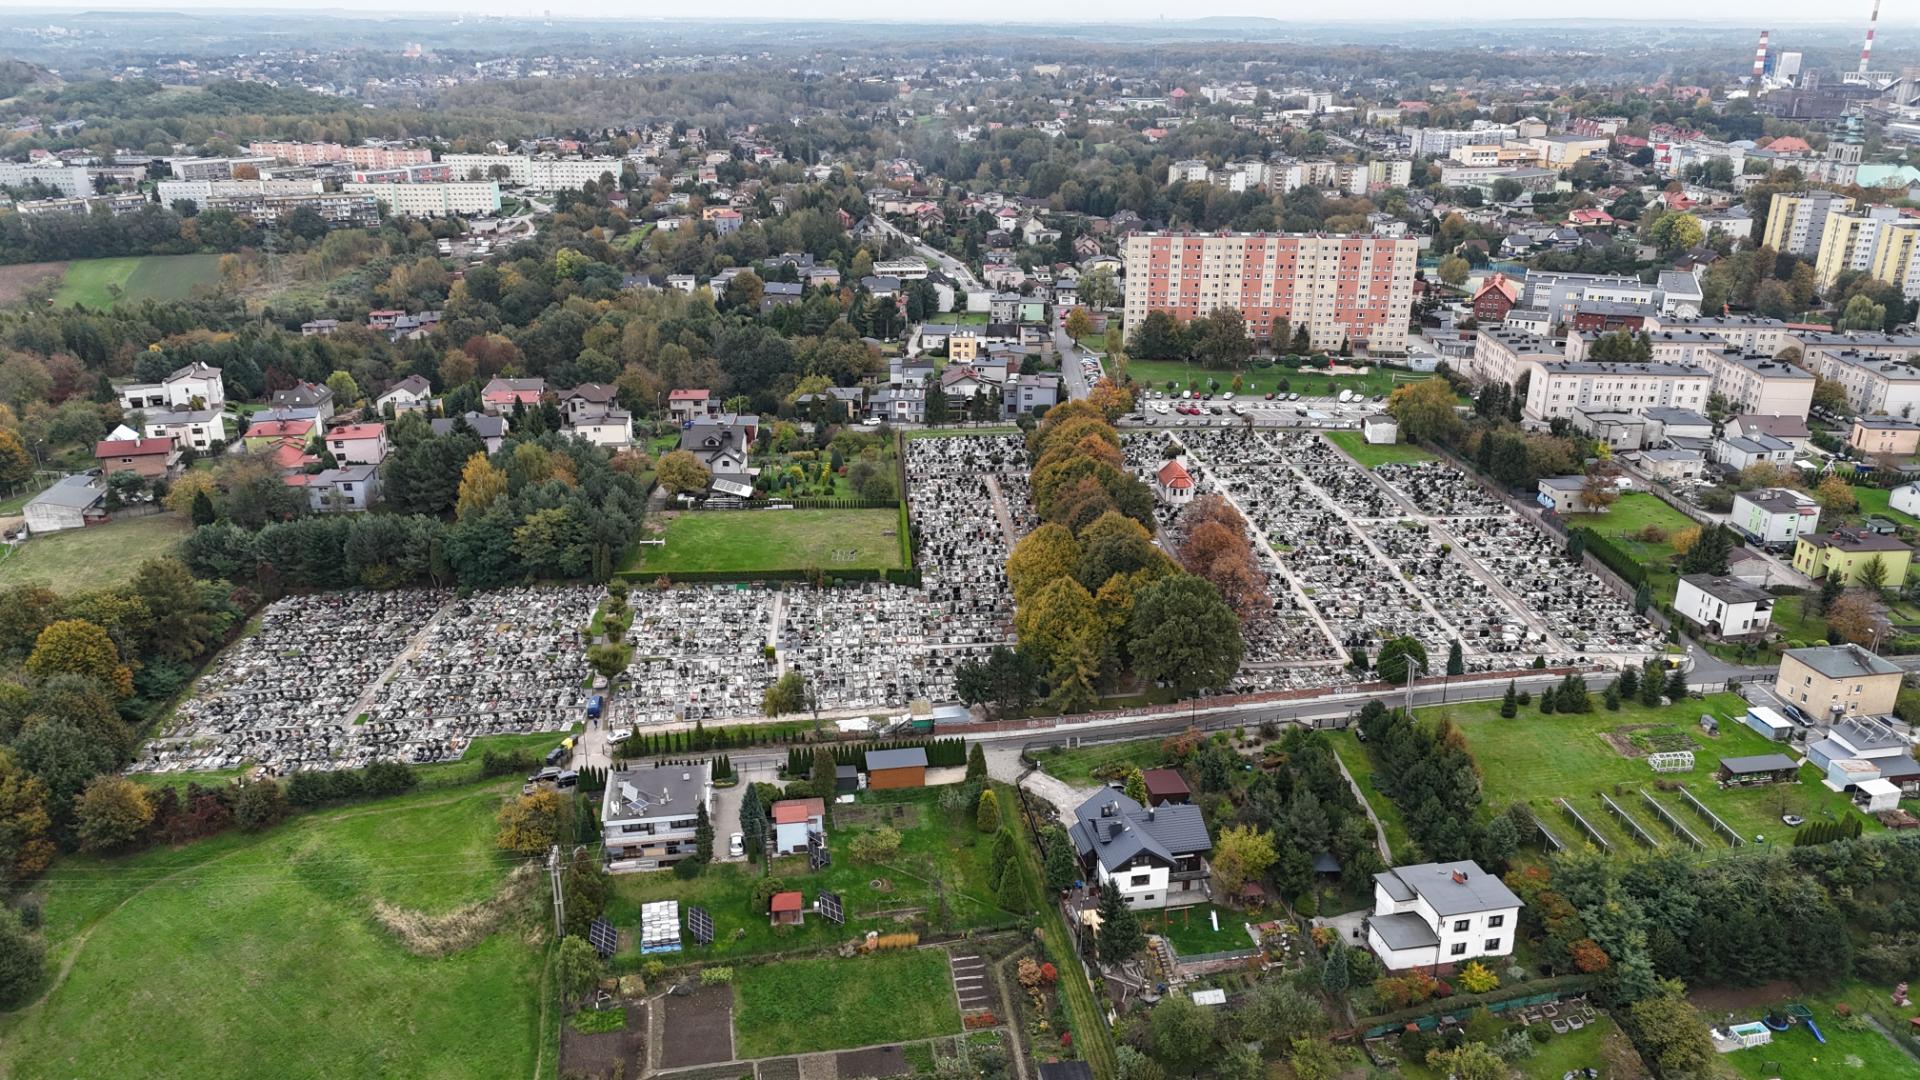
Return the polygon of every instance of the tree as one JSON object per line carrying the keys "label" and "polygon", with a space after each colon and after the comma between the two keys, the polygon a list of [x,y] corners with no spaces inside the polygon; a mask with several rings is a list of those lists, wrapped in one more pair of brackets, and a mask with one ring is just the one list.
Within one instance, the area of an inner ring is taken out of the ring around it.
{"label": "tree", "polygon": [[1244,317],[1236,308],[1222,307],[1190,322],[1187,331],[1190,346],[1195,354],[1202,362],[1214,367],[1237,367],[1244,364],[1252,353],[1252,341],[1247,337]]}
{"label": "tree", "polygon": [[48,785],[40,778],[28,772],[14,752],[0,746],[0,880],[18,882],[37,874],[51,863],[56,850],[51,837],[52,823],[48,807],[49,798]]}
{"label": "tree", "polygon": [[1148,1019],[1149,1038],[1152,1055],[1171,1076],[1189,1076],[1202,1072],[1215,1057],[1217,1036],[1215,1015],[1207,1008],[1195,1004],[1188,993],[1172,993],[1154,1005]]}
{"label": "tree", "polygon": [[[745,849],[750,859],[758,862],[765,850],[769,809],[761,803],[757,785],[747,784],[743,793],[739,816],[739,821]],[[860,841],[874,834],[867,834],[855,840],[853,852],[858,859]]]}
{"label": "tree", "polygon": [[1848,299],[1836,324],[1836,330],[1843,332],[1861,330],[1877,331],[1881,329],[1886,317],[1886,306],[1875,303],[1871,297],[1864,293],[1857,293]]}
{"label": "tree", "polygon": [[1426,1063],[1437,1075],[1448,1076],[1455,1080],[1505,1080],[1511,1071],[1506,1062],[1487,1046],[1477,1042],[1467,1042],[1452,1050],[1437,1048],[1428,1051]]}
{"label": "tree", "polygon": [[1829,636],[1835,640],[1864,645],[1884,640],[1890,627],[1884,606],[1873,591],[1849,591],[1836,598],[1828,604],[1825,615]]}
{"label": "tree", "polygon": [[696,808],[696,816],[695,837],[696,849],[693,859],[698,865],[712,862],[714,842],[714,831],[706,805],[703,801]]}
{"label": "tree", "polygon": [[1460,287],[1465,283],[1471,271],[1471,266],[1467,260],[1457,255],[1449,255],[1441,260],[1437,270],[1440,280],[1449,286]]}
{"label": "tree", "polygon": [[284,820],[290,810],[282,784],[272,779],[263,778],[247,782],[237,787],[233,802],[234,822],[244,831],[257,831],[268,828]]}
{"label": "tree", "polygon": [[467,461],[462,471],[456,510],[457,519],[464,520],[483,512],[508,493],[508,478],[505,471],[493,465],[484,453],[475,453]]}
{"label": "tree", "polygon": [[1649,1062],[1663,1076],[1712,1076],[1717,1057],[1705,1022],[1685,997],[1684,986],[1677,980],[1664,980],[1656,984],[1655,992],[1634,1002],[1628,1010],[1637,1045]]}
{"label": "tree", "polygon": [[1149,798],[1143,772],[1136,766],[1129,769],[1124,783],[1123,793],[1139,805],[1146,806]]}
{"label": "tree", "polygon": [[1118,888],[1103,889],[1097,911],[1100,921],[1098,937],[1098,956],[1102,963],[1116,965],[1130,959],[1144,947],[1144,937],[1134,913],[1124,900]]}
{"label": "tree", "polygon": [[1001,830],[1001,816],[996,791],[989,786],[982,789],[976,806],[975,823],[980,832],[991,834]]}
{"label": "tree", "polygon": [[1450,643],[1449,652],[1446,667],[1446,675],[1451,676],[1460,676],[1465,674],[1465,670],[1462,643],[1456,639]]}
{"label": "tree", "polygon": [[1048,888],[1055,891],[1061,891],[1071,887],[1079,877],[1079,868],[1076,862],[1072,843],[1064,831],[1055,826],[1049,829],[1045,836],[1045,875]]}
{"label": "tree", "polygon": [[900,833],[890,827],[883,827],[862,832],[849,844],[849,854],[857,862],[868,864],[885,864],[897,856],[902,839]]}
{"label": "tree", "polygon": [[0,429],[0,484],[12,485],[24,483],[31,478],[34,470],[34,462],[24,445],[18,433],[10,429]]}
{"label": "tree", "polygon": [[1588,473],[1583,480],[1580,493],[1580,500],[1592,512],[1604,512],[1619,500],[1619,490],[1612,477],[1596,471]]}
{"label": "tree", "polygon": [[1449,442],[1457,432],[1461,422],[1457,412],[1454,391],[1446,379],[1434,378],[1405,385],[1393,390],[1386,407],[1398,423],[1402,433],[1411,441]]}
{"label": "tree", "polygon": [[1469,962],[1459,973],[1456,980],[1461,988],[1469,993],[1478,994],[1486,993],[1498,987],[1499,983],[1498,977],[1478,961],[1474,960]]}
{"label": "tree", "polygon": [[1025,603],[1045,585],[1060,578],[1071,578],[1077,570],[1081,555],[1080,545],[1066,526],[1049,522],[1040,525],[1020,540],[1009,555],[1006,567],[1008,583],[1017,604]]}
{"label": "tree", "polygon": [[661,486],[671,494],[695,493],[704,491],[711,482],[711,471],[688,451],[676,450],[663,456],[657,465],[656,476]]}
{"label": "tree", "polygon": [[1861,562],[1855,571],[1855,580],[1857,584],[1866,589],[1877,592],[1885,588],[1889,577],[1889,571],[1883,556],[1876,554]]}
{"label": "tree", "polygon": [[1076,307],[1070,312],[1065,321],[1064,328],[1067,334],[1077,341],[1091,335],[1094,330],[1092,319],[1084,308]]}
{"label": "tree", "polygon": [[595,672],[603,678],[610,680],[628,668],[629,654],[626,648],[618,644],[601,643],[589,646],[586,653],[588,662]]}
{"label": "tree", "polygon": [[560,838],[563,809],[558,793],[551,789],[541,789],[509,800],[498,813],[496,843],[501,849],[521,855],[544,854]]}
{"label": "tree", "polygon": [[[1255,985],[1243,1004],[1234,1014],[1235,1026],[1240,1037],[1273,1045],[1283,1045],[1294,1038],[1318,1036],[1327,1029],[1326,1017],[1319,1004],[1303,990],[1284,980],[1263,980]],[[1339,959],[1344,968],[1347,959],[1342,954]],[[1329,953],[1329,962],[1335,954],[1337,950]]]}
{"label": "tree", "polygon": [[1136,594],[1128,645],[1137,673],[1146,679],[1164,680],[1187,694],[1201,687],[1227,687],[1239,668],[1245,650],[1238,619],[1214,585],[1189,575],[1176,574],[1157,580]]}
{"label": "tree", "polygon": [[24,1003],[28,995],[40,982],[44,961],[44,945],[27,931],[18,913],[10,908],[0,907],[0,1008],[11,1008]]}
{"label": "tree", "polygon": [[1511,679],[1503,697],[1499,712],[1501,717],[1510,719],[1516,717],[1518,708],[1517,695],[1517,682]]}
{"label": "tree", "polygon": [[1850,484],[1837,473],[1828,473],[1816,487],[1812,495],[1826,513],[1835,514],[1851,513],[1858,508],[1858,500]]}
{"label": "tree", "polygon": [[965,779],[969,782],[986,780],[988,773],[988,766],[983,743],[975,742],[970,749]]}
{"label": "tree", "polygon": [[603,967],[599,955],[587,941],[577,935],[568,935],[560,941],[556,955],[557,976],[566,994],[573,997],[583,994],[600,980]]}
{"label": "tree", "polygon": [[351,374],[345,371],[335,371],[325,379],[325,386],[333,392],[333,400],[344,407],[356,404],[361,396],[360,388]]}
{"label": "tree", "polygon": [[141,836],[154,818],[154,809],[143,787],[120,775],[104,774],[93,779],[77,799],[75,811],[75,832],[82,850],[93,852],[113,850],[128,845]]}
{"label": "tree", "polygon": [[1731,554],[1736,542],[1732,530],[1723,524],[1715,524],[1701,532],[1698,541],[1681,557],[1680,568],[1683,574],[1701,573],[1723,575],[1727,573]]}
{"label": "tree", "polygon": [[93,623],[77,619],[64,619],[53,623],[39,634],[26,664],[28,671],[43,678],[58,674],[72,674],[96,680],[109,687],[121,698],[131,697],[133,690],[132,671],[121,660],[113,641],[105,629]]}
{"label": "tree", "polygon": [[196,527],[213,524],[216,519],[215,509],[207,491],[203,490],[197,490],[192,493],[191,512],[191,520]]}
{"label": "tree", "polygon": [[1243,884],[1260,880],[1277,859],[1272,836],[1249,825],[1224,828],[1216,839],[1211,861],[1214,880],[1228,899],[1236,896]]}
{"label": "tree", "polygon": [[1384,644],[1374,662],[1375,671],[1382,681],[1401,686],[1407,682],[1409,669],[1421,674],[1430,672],[1427,655],[1423,644],[1417,638],[1402,635],[1391,639]]}
{"label": "tree", "polygon": [[806,707],[806,682],[803,674],[795,670],[789,670],[763,692],[763,714],[770,717],[799,712]]}

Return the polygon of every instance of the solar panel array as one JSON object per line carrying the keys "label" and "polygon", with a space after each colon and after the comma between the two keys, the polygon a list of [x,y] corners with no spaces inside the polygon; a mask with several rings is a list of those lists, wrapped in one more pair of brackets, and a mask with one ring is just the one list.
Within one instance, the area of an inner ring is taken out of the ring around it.
{"label": "solar panel array", "polygon": [[822,833],[810,830],[808,834],[808,858],[810,869],[817,871],[831,866],[831,856]]}
{"label": "solar panel array", "polygon": [[588,939],[590,944],[603,959],[610,957],[617,951],[617,932],[613,924],[604,918],[595,918],[591,923],[588,930]]}
{"label": "solar panel array", "polygon": [[699,945],[711,945],[715,938],[715,930],[712,917],[706,909],[696,906],[689,906],[687,918],[687,928],[689,933]]}
{"label": "solar panel array", "polygon": [[844,925],[845,920],[842,899],[834,892],[823,891],[819,894],[818,907],[822,916],[833,923]]}

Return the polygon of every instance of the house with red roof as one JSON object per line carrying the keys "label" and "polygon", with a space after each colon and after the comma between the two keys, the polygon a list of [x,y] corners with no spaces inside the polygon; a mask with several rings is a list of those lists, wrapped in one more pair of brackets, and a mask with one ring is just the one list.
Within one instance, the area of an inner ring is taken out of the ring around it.
{"label": "house with red roof", "polygon": [[379,465],[387,455],[389,448],[384,426],[380,423],[361,423],[340,426],[326,433],[325,444],[337,463],[344,465]]}
{"label": "house with red roof", "polygon": [[516,405],[532,408],[540,404],[546,389],[544,379],[538,378],[510,379],[497,377],[490,380],[482,390],[483,409],[490,414],[500,415],[512,412]]}
{"label": "house with red roof", "polygon": [[1475,319],[1483,323],[1500,323],[1519,302],[1521,292],[1518,284],[1499,271],[1487,278],[1481,289],[1473,297],[1472,306]]}
{"label": "house with red roof", "polygon": [[770,900],[770,920],[773,925],[799,925],[803,923],[804,900],[803,894],[797,890],[775,893]]}
{"label": "house with red roof", "polygon": [[1567,220],[1567,224],[1575,228],[1596,227],[1610,228],[1615,225],[1615,218],[1604,209],[1597,207],[1586,207],[1573,210]]}
{"label": "house with red roof", "polygon": [[318,421],[313,419],[276,419],[254,422],[248,428],[243,437],[244,444],[249,451],[259,451],[270,450],[276,445],[286,441],[294,441],[303,447],[316,433]]}
{"label": "house with red roof", "polygon": [[123,472],[132,472],[149,481],[171,477],[178,469],[180,452],[169,437],[114,439],[102,440],[96,444],[95,455],[104,476],[110,476]]}
{"label": "house with red roof", "polygon": [[775,802],[771,807],[776,853],[787,854],[807,851],[809,832],[824,833],[825,804],[821,797],[790,799]]}
{"label": "house with red roof", "polygon": [[698,418],[718,415],[720,403],[714,399],[710,391],[703,388],[682,388],[669,391],[668,406],[670,414],[674,420],[683,424]]}
{"label": "house with red roof", "polygon": [[1161,500],[1176,506],[1188,504],[1193,497],[1195,485],[1189,473],[1178,459],[1168,459],[1157,473],[1153,485],[1155,493]]}

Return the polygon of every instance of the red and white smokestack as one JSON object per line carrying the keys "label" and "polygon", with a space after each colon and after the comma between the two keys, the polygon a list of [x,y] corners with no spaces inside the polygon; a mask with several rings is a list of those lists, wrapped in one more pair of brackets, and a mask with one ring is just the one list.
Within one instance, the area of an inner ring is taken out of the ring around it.
{"label": "red and white smokestack", "polygon": [[1752,80],[1757,83],[1763,78],[1769,35],[1769,31],[1761,30],[1752,71]]}
{"label": "red and white smokestack", "polygon": [[1875,0],[1860,58],[1858,72],[1863,75],[1869,71],[1871,54],[1880,5],[1879,0]]}

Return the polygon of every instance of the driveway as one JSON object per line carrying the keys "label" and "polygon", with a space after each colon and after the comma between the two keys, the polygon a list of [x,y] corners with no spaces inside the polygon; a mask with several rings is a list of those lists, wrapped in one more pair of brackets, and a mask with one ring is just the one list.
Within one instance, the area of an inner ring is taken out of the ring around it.
{"label": "driveway", "polygon": [[739,781],[731,787],[715,788],[710,818],[715,835],[714,862],[743,862],[746,857],[733,858],[728,855],[731,834],[740,831],[740,813],[747,784],[754,782],[778,783],[778,769],[771,761],[764,763],[736,764]]}

